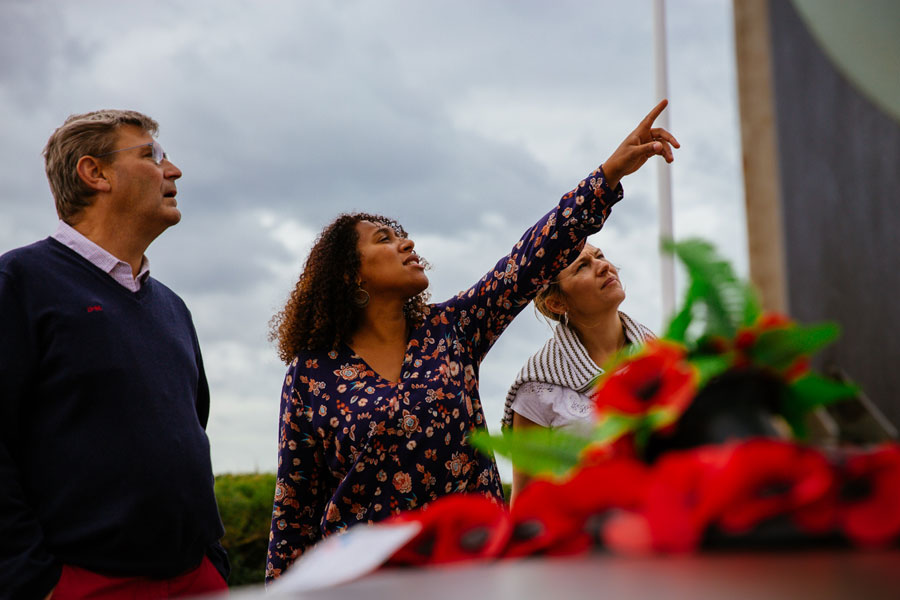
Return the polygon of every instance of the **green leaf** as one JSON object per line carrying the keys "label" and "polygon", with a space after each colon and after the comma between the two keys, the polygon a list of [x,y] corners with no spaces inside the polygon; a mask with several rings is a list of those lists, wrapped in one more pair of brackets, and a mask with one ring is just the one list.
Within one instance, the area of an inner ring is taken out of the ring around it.
{"label": "green leaf", "polygon": [[676,243],[669,241],[663,243],[663,249],[675,254],[684,264],[691,282],[684,302],[685,308],[676,316],[669,328],[673,334],[681,336],[681,340],[685,339],[687,326],[692,318],[700,315],[703,308],[704,334],[720,335],[731,339],[740,327],[754,323],[761,313],[759,303],[751,287],[737,278],[728,262],[721,258],[709,243],[698,239],[691,239]]}
{"label": "green leaf", "polygon": [[594,429],[591,435],[591,441],[603,444],[610,443],[614,441],[622,435],[627,432],[635,429],[641,417],[632,416],[618,413],[609,413],[604,415]]}
{"label": "green leaf", "polygon": [[752,326],[760,317],[763,313],[762,305],[753,287],[749,284],[745,284],[747,292],[741,323],[744,327]]}
{"label": "green leaf", "polygon": [[686,297],[684,307],[672,318],[664,335],[665,338],[681,343],[686,342],[687,331],[692,321],[693,313],[693,305],[696,294],[689,291]]}
{"label": "green leaf", "polygon": [[651,432],[671,424],[679,418],[680,413],[670,408],[659,408],[647,412],[639,426],[646,429]]}
{"label": "green leaf", "polygon": [[795,380],[789,387],[792,393],[789,401],[796,405],[798,409],[808,411],[818,407],[833,404],[839,401],[856,397],[861,389],[856,385],[835,381],[813,373],[809,373]]}
{"label": "green leaf", "polygon": [[834,381],[813,373],[809,373],[798,379],[788,386],[785,392],[780,412],[792,430],[795,437],[801,440],[807,437],[807,429],[805,421],[807,414],[818,407],[832,404],[839,401],[855,397],[859,392],[859,388],[855,385]]}
{"label": "green leaf", "polygon": [[812,354],[830,343],[840,335],[840,327],[836,324],[827,322],[808,326],[796,325],[786,328],[774,329],[760,333],[758,338],[747,353],[755,363],[780,370],[789,367],[798,357]]}
{"label": "green leaf", "polygon": [[591,442],[595,444],[609,444],[614,442],[625,433],[633,432],[635,444],[638,448],[643,448],[652,432],[676,421],[680,415],[675,411],[668,408],[659,408],[640,415],[630,415],[619,413],[609,413],[603,416],[591,435]]}
{"label": "green leaf", "polygon": [[532,475],[552,474],[563,475],[578,464],[581,452],[591,441],[561,430],[541,427],[529,427],[510,430],[498,435],[491,435],[484,431],[477,431],[470,436],[469,441],[475,448],[484,453],[495,452],[510,459],[516,469]]}
{"label": "green leaf", "polygon": [[805,417],[808,411],[803,410],[799,408],[798,403],[793,401],[794,394],[790,389],[785,392],[784,406],[782,407],[781,414],[791,429],[794,437],[799,440],[806,440],[808,433],[805,421]]}
{"label": "green leaf", "polygon": [[730,353],[721,355],[700,355],[689,358],[687,361],[697,369],[699,376],[698,388],[703,386],[711,379],[725,372],[731,365],[733,357]]}

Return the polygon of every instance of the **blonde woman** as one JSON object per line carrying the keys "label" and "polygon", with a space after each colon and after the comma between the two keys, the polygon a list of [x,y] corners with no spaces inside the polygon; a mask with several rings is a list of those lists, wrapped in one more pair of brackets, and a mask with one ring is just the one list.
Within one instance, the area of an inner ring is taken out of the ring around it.
{"label": "blonde woman", "polygon": [[[602,370],[600,366],[626,345],[639,344],[655,336],[650,330],[618,310],[625,297],[625,291],[616,268],[598,248],[586,243],[577,259],[561,271],[557,279],[542,290],[534,300],[536,309],[546,317],[556,322],[554,336],[536,353],[527,360],[507,394],[502,424],[504,428],[544,427],[569,429],[577,432],[589,429],[593,418],[589,384]],[[512,502],[530,479],[521,471],[513,469]]]}

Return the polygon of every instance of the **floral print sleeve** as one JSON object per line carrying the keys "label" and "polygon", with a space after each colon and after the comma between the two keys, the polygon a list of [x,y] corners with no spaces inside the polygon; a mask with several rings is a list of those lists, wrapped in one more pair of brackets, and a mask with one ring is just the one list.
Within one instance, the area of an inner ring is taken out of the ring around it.
{"label": "floral print sleeve", "polygon": [[621,184],[614,191],[609,188],[602,167],[598,167],[574,189],[563,196],[557,206],[543,217],[520,238],[509,255],[504,257],[473,286],[437,307],[439,311],[432,319],[456,320],[480,361],[500,334],[546,283],[550,281],[579,254],[587,237],[601,229],[613,205],[621,199],[623,194]]}
{"label": "floral print sleeve", "polygon": [[553,278],[580,250],[586,237],[600,228],[621,193],[613,194],[599,168],[564,197],[557,206],[526,232],[510,254],[470,289],[441,304],[427,306],[425,320],[411,331],[398,381],[385,380],[345,344],[330,351],[301,353],[289,366],[281,397],[277,480],[268,552],[267,581],[279,576],[300,556],[323,537],[344,531],[355,524],[379,522],[406,510],[427,507],[430,502],[450,493],[477,493],[502,503],[502,487],[495,461],[468,445],[468,436],[485,423],[479,392],[478,371],[482,358],[498,335],[545,283]]}
{"label": "floral print sleeve", "polygon": [[328,472],[324,469],[320,441],[309,428],[312,418],[313,404],[308,398],[320,395],[323,384],[304,375],[305,368],[317,366],[314,359],[305,361],[302,365],[296,357],[289,367],[282,390],[279,424],[279,456],[266,576],[275,577],[280,575],[283,567],[291,564],[304,548],[315,543],[321,536],[320,523],[324,505],[327,499],[322,489],[322,476]]}

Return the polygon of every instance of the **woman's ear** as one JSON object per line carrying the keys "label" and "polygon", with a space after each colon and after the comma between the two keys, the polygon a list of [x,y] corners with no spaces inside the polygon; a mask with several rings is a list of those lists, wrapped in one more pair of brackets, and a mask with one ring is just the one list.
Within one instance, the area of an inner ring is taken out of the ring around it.
{"label": "woman's ear", "polygon": [[548,297],[545,301],[545,306],[552,312],[558,315],[564,315],[567,311],[567,306],[564,300],[557,295],[553,295]]}
{"label": "woman's ear", "polygon": [[86,155],[80,158],[76,165],[76,171],[79,177],[88,187],[96,192],[109,192],[111,189],[111,184],[105,171],[103,164],[94,157]]}

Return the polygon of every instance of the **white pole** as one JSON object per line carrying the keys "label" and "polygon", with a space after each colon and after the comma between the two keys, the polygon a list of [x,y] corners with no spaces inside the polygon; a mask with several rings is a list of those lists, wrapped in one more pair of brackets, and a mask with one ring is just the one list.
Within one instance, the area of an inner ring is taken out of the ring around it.
{"label": "white pole", "polygon": [[[654,48],[655,86],[656,102],[668,96],[666,36],[664,0],[653,0]],[[673,216],[671,194],[671,177],[668,164],[661,160],[657,160],[659,219],[659,241],[673,239]],[[662,306],[664,323],[674,314],[675,306],[674,299],[675,291],[674,260],[671,254],[661,253]],[[669,107],[656,120],[657,125],[669,130]]]}

